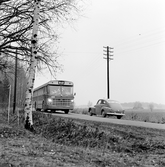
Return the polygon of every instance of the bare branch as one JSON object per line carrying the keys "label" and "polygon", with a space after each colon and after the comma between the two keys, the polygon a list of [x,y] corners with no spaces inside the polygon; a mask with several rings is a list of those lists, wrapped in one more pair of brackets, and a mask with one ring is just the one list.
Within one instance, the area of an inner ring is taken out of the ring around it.
{"label": "bare branch", "polygon": [[[0,50],[1,54],[4,54],[15,58],[16,50],[18,51],[18,57],[26,62],[30,60],[31,54],[31,37],[33,21],[33,12],[34,6],[33,1],[29,0],[1,0],[0,3]],[[45,0],[41,2],[41,6],[39,16],[39,28],[38,37],[39,35],[38,44],[38,68],[47,67],[51,68],[49,70],[57,71],[58,68],[59,70],[61,65],[57,62],[58,57],[57,50],[51,48],[57,48],[58,34],[55,30],[55,28],[51,25],[60,24],[65,21],[69,22],[67,21],[74,19],[74,16],[78,15],[78,11],[77,7],[76,0]]]}

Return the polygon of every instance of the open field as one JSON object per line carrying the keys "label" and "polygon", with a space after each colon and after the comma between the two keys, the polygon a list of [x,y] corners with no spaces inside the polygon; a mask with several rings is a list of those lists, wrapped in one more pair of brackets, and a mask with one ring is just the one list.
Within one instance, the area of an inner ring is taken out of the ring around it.
{"label": "open field", "polygon": [[[126,109],[125,112],[125,116],[122,117],[122,119],[129,120],[134,120],[146,122],[159,123],[164,124],[165,122],[165,109],[154,109],[152,112],[148,109],[142,109],[138,110],[132,109]],[[75,113],[84,114],[88,114],[88,108],[75,108],[73,112]],[[111,117],[115,119],[117,118],[115,117]]]}
{"label": "open field", "polygon": [[156,129],[151,129],[113,124],[93,122],[80,120],[55,117],[49,114],[45,115],[45,114],[35,112],[33,115],[34,119],[34,124],[35,132],[30,132],[23,129],[23,118],[20,112],[20,124],[18,127],[16,117],[13,115],[9,125],[7,125],[7,117],[6,113],[0,113],[0,166],[25,167],[59,167],[63,166],[70,167],[122,167],[133,167],[139,166],[150,167],[154,166],[161,167],[165,166],[165,131]]}
{"label": "open field", "polygon": [[134,120],[136,120],[145,122],[160,123],[164,124],[165,122],[165,109],[156,109],[152,111],[151,111],[147,109],[142,109],[144,110],[126,110],[125,113],[125,117],[124,115],[123,119]]}

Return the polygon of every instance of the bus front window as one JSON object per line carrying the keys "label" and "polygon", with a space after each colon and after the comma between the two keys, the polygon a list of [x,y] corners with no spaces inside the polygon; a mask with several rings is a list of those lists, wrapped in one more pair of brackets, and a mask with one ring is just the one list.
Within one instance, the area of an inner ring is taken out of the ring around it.
{"label": "bus front window", "polygon": [[50,84],[48,90],[49,90],[49,94],[54,95],[61,95],[60,86],[52,86],[54,85],[51,86]]}
{"label": "bus front window", "polygon": [[73,87],[71,87],[63,86],[62,89],[62,95],[67,95],[65,96],[73,95]]}

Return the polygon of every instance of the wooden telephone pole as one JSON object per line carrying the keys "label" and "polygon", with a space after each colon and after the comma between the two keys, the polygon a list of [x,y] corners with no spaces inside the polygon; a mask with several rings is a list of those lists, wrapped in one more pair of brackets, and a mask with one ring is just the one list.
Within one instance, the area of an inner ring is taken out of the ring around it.
{"label": "wooden telephone pole", "polygon": [[107,53],[103,55],[107,56],[103,58],[107,60],[107,98],[110,99],[110,75],[109,77],[110,69],[110,60],[113,60],[112,56],[114,55],[112,53],[114,52],[111,50],[115,48],[112,48],[108,46],[107,47],[103,47],[103,48],[107,49],[103,51]]}
{"label": "wooden telephone pole", "polygon": [[13,107],[13,115],[15,113],[16,103],[16,96],[17,92],[16,94],[17,86],[17,61],[18,63],[17,54],[17,50],[16,48],[16,52],[15,63],[15,76],[14,89],[14,94]]}

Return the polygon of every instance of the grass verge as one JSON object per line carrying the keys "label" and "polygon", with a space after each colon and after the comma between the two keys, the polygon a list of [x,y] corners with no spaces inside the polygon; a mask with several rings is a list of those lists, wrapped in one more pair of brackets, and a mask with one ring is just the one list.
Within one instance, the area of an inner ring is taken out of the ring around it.
{"label": "grass verge", "polygon": [[33,133],[26,131],[23,127],[23,119],[21,116],[19,128],[15,119],[8,125],[3,117],[7,116],[3,113],[0,114],[0,118],[1,122],[0,127],[0,159],[1,165],[11,165],[20,167],[23,166],[33,166],[37,167],[42,166],[48,167],[49,166],[76,166],[93,167],[97,166],[100,167],[112,166],[116,167],[133,166],[165,166],[165,131],[161,130],[157,130],[138,127],[125,126],[112,124],[87,121],[72,119],[53,117],[49,114],[44,114],[35,112],[33,115],[35,132]]}

